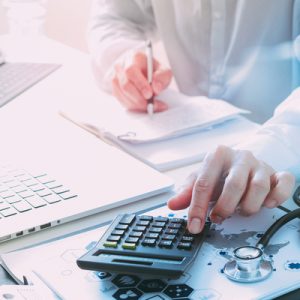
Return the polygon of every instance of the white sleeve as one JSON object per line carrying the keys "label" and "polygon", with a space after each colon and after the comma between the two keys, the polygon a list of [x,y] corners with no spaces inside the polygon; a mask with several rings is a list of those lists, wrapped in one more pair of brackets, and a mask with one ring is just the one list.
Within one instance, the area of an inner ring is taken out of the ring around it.
{"label": "white sleeve", "polygon": [[267,121],[258,132],[245,141],[235,146],[235,148],[242,149],[246,149],[252,151],[255,156],[269,164],[278,171],[286,170],[291,172],[298,178],[300,178],[300,88],[298,88],[284,101],[277,107],[272,118]]}
{"label": "white sleeve", "polygon": [[154,38],[156,31],[151,2],[146,0],[94,0],[92,5],[91,16],[88,29],[88,43],[89,49],[92,55],[93,63],[96,68],[96,72],[97,80],[103,89],[110,91],[109,76],[111,74],[114,63],[129,51],[133,49],[144,47],[146,38]]}

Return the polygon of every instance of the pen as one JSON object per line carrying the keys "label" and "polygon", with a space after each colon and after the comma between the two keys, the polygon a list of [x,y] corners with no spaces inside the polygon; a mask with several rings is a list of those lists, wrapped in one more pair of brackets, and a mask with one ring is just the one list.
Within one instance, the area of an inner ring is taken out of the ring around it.
{"label": "pen", "polygon": [[[150,40],[149,39],[146,43],[146,48],[147,66],[147,79],[150,85],[152,84],[153,76],[153,59],[152,44]],[[154,105],[153,101],[154,96],[151,97],[151,98],[146,101],[148,101],[147,106],[147,112],[149,116],[152,116],[154,112]]]}

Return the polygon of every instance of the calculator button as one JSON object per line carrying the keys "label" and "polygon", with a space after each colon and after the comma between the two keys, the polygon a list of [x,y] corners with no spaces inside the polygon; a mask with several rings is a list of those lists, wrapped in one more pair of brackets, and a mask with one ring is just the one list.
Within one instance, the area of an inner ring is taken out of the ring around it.
{"label": "calculator button", "polygon": [[152,227],[158,227],[163,228],[165,226],[165,222],[154,222],[152,225]]}
{"label": "calculator button", "polygon": [[162,240],[168,240],[173,241],[177,238],[176,237],[175,235],[171,235],[165,234],[162,236]]}
{"label": "calculator button", "polygon": [[158,227],[150,227],[149,232],[150,233],[161,233],[162,232],[162,228]]}
{"label": "calculator button", "polygon": [[117,230],[122,230],[126,231],[127,230],[129,226],[127,225],[122,224],[118,224],[115,228]]}
{"label": "calculator button", "polygon": [[131,243],[135,244],[138,243],[139,239],[140,238],[134,237],[128,237],[125,241],[125,243]]}
{"label": "calculator button", "polygon": [[150,221],[146,220],[141,220],[137,222],[136,225],[139,226],[148,226],[150,223]]}
{"label": "calculator button", "polygon": [[173,241],[165,240],[161,240],[158,245],[159,245],[159,247],[167,248],[171,248],[173,243],[171,242]]}
{"label": "calculator button", "polygon": [[121,236],[118,236],[112,235],[108,237],[107,240],[108,241],[110,241],[119,242],[121,238]]}
{"label": "calculator button", "polygon": [[184,224],[185,222],[185,220],[180,218],[171,218],[170,221],[170,223],[175,223]]}
{"label": "calculator button", "polygon": [[106,247],[113,248],[117,248],[117,242],[107,241],[103,243],[103,246]]}
{"label": "calculator button", "polygon": [[135,237],[140,238],[143,234],[143,232],[133,231],[134,232],[130,232],[129,237]]}
{"label": "calculator button", "polygon": [[156,242],[156,240],[154,239],[150,239],[146,238],[142,241],[142,245],[145,246],[155,246]]}
{"label": "calculator button", "polygon": [[160,217],[155,217],[154,220],[156,222],[162,222],[167,223],[169,219],[168,218],[159,216]]}
{"label": "calculator button", "polygon": [[135,215],[126,215],[120,220],[119,224],[130,225],[134,222],[135,218],[136,218]]}
{"label": "calculator button", "polygon": [[113,230],[111,233],[111,235],[122,236],[124,236],[122,235],[126,232],[123,230]]}
{"label": "calculator button", "polygon": [[175,223],[170,223],[168,226],[169,229],[179,229],[183,226],[181,224]]}
{"label": "calculator button", "polygon": [[151,216],[145,215],[143,215],[139,217],[139,220],[152,221],[153,219],[153,217]]}
{"label": "calculator button", "polygon": [[136,244],[132,243],[123,243],[122,246],[123,249],[134,250],[136,249]]}
{"label": "calculator button", "polygon": [[192,245],[190,242],[179,242],[177,247],[178,249],[189,250],[191,249]]}
{"label": "calculator button", "polygon": [[165,230],[165,234],[172,234],[176,235],[179,231],[178,229],[172,229],[168,228]]}
{"label": "calculator button", "polygon": [[146,230],[146,226],[136,226],[131,230],[139,232],[143,232],[143,234]]}
{"label": "calculator button", "polygon": [[147,233],[145,236],[145,238],[153,239],[157,239],[159,236],[159,234],[157,233]]}
{"label": "calculator button", "polygon": [[192,236],[184,236],[186,235],[182,236],[181,241],[184,242],[191,242],[191,244],[194,240],[194,237]]}

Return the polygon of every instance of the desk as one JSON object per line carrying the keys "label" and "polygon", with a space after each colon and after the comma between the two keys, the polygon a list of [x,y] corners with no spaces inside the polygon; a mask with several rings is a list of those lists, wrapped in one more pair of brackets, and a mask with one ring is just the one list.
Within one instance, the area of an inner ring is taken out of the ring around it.
{"label": "desk", "polygon": [[[34,146],[38,146],[31,136],[33,132],[41,134],[41,143],[55,134],[55,138],[59,140],[62,146],[69,139],[75,139],[77,134],[88,134],[77,128],[67,121],[58,116],[57,112],[63,100],[75,101],[84,97],[101,97],[102,93],[96,87],[90,67],[88,56],[80,52],[45,38],[38,40],[24,40],[14,41],[6,37],[0,37],[0,46],[7,54],[8,60],[21,60],[43,62],[63,63],[64,67],[54,73],[0,109],[0,128],[7,128],[1,135],[2,141],[8,141],[13,136],[28,144],[30,140]],[[72,222],[11,241],[0,245],[1,253],[39,243],[95,226],[99,224],[100,219],[102,224],[106,222],[125,209],[121,207]],[[164,195],[149,198],[126,206],[126,211],[131,212],[141,211],[148,207],[153,207],[164,203],[168,198]],[[173,178],[176,186],[180,185],[184,178],[198,166],[192,165],[165,172]],[[15,119],[23,126],[15,126]],[[288,201],[287,206],[292,207],[292,203]],[[71,79],[66,83],[65,78]],[[295,298],[281,298],[285,299],[297,299]],[[299,293],[295,296],[299,299]],[[96,137],[91,135],[91,139]]]}

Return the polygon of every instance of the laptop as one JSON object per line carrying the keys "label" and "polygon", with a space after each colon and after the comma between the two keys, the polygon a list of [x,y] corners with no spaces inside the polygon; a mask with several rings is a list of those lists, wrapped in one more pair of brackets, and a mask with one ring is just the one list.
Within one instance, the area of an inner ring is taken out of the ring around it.
{"label": "laptop", "polygon": [[40,63],[12,62],[6,62],[3,53],[0,48],[0,107],[4,105],[26,90],[46,77],[60,67],[60,64]]}
{"label": "laptop", "polygon": [[[53,128],[53,124],[47,120],[40,121],[34,120],[32,128],[25,124],[29,119],[22,119],[22,115],[26,116],[27,101],[19,101],[16,105],[0,108],[0,128],[9,129],[0,131],[1,146],[0,155],[0,243],[74,220],[170,191],[174,185],[171,179],[116,148],[101,142],[95,137],[80,129],[58,115],[55,115],[57,128]],[[20,126],[26,127],[26,132]],[[38,126],[34,123],[38,122]]]}
{"label": "laptop", "polygon": [[[70,126],[66,132],[72,136],[76,135],[76,139],[70,138],[66,146],[53,149],[53,141],[49,140],[49,146],[47,143],[38,149],[33,144],[27,149],[22,148],[22,155],[9,159],[15,163],[7,163],[9,148],[2,150],[6,157],[5,162],[0,163],[0,243],[25,235],[87,216],[169,191],[173,188],[173,183],[171,179],[116,148],[101,142],[96,138],[84,132],[71,124],[64,124]],[[36,148],[36,152],[28,149],[31,147]]]}

